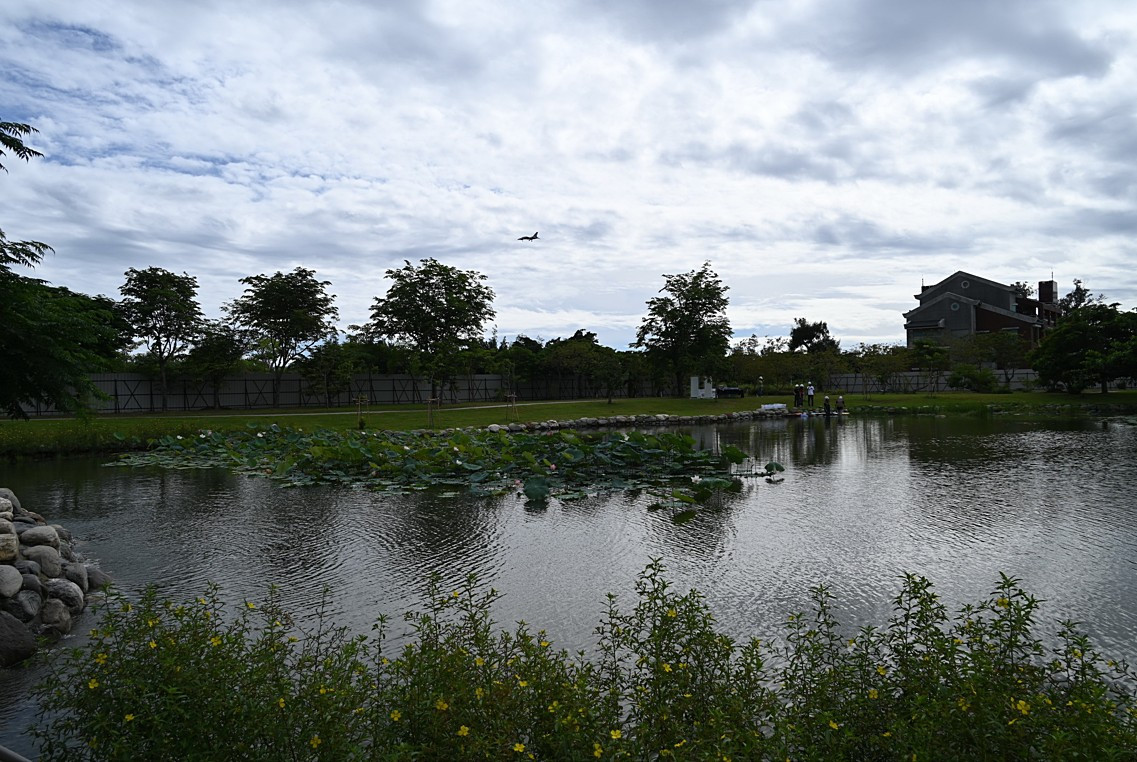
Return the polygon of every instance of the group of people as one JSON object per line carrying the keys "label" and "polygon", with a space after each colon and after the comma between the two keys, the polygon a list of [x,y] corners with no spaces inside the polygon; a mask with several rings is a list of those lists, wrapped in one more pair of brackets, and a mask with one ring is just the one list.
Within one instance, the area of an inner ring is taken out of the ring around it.
{"label": "group of people", "polygon": [[[811,381],[807,384],[796,384],[794,388],[794,407],[814,409],[815,401],[815,388]],[[837,396],[835,411],[831,404],[830,397],[826,395],[823,401],[824,411],[825,415],[830,415],[834,413],[839,414],[843,413],[845,409],[845,403],[842,395]]]}

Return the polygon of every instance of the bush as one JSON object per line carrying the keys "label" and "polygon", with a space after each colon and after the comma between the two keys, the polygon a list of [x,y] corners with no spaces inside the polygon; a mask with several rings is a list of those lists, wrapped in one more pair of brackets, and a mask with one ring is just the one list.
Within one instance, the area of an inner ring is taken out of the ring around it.
{"label": "bush", "polygon": [[497,593],[478,593],[474,578],[448,593],[433,579],[424,611],[407,615],[416,637],[396,654],[385,654],[382,620],[374,637],[351,637],[319,616],[311,628],[296,628],[270,595],[268,603],[225,611],[214,588],[190,604],[176,605],[149,591],[133,604],[117,594],[101,607],[102,619],[87,645],[59,655],[38,692],[42,708],[37,730],[45,760],[177,759],[182,760],[620,759],[653,760],[1132,759],[1137,743],[1133,672],[1098,655],[1069,621],[1049,652],[1031,632],[1039,603],[1006,576],[987,600],[949,616],[926,579],[907,574],[887,624],[843,635],[825,586],[812,591],[813,611],[789,616],[779,641],[737,643],[714,629],[714,619],[699,593],[675,594],[656,560],[639,576],[636,606],[624,613],[610,595],[594,657],[557,650],[544,632],[531,634],[523,622],[512,632],[497,632],[488,612]]}
{"label": "bush", "polygon": [[957,389],[966,389],[973,392],[988,393],[995,392],[999,386],[998,380],[991,370],[967,364],[961,364],[956,366],[947,381],[949,387]]}

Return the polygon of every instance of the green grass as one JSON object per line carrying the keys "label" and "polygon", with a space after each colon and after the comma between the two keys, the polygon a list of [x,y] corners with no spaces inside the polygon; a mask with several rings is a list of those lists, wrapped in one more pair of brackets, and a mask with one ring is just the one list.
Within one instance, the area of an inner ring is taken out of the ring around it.
{"label": "green grass", "polygon": [[[140,448],[162,436],[189,435],[202,430],[227,431],[243,428],[249,424],[340,430],[356,428],[358,422],[355,408],[318,410],[229,411],[140,415],[103,415],[85,419],[35,419],[28,421],[0,421],[0,457],[12,458],[33,456],[108,453]],[[372,406],[363,411],[367,429],[403,431],[414,429],[480,427],[494,423],[529,422],[623,415],[707,415],[752,410],[765,403],[792,403],[792,395],[768,395],[738,399],[699,400],[665,397],[618,399],[611,404],[602,399],[517,404],[516,409],[493,403],[447,405],[435,411],[431,427],[425,405]],[[953,413],[976,413],[990,410],[990,406],[1017,411],[1046,413],[1069,405],[1072,412],[1093,411],[1103,405],[1137,411],[1137,389],[1103,394],[1091,393],[1076,395],[1035,392],[988,394],[953,392],[898,394],[845,394],[845,402],[851,412],[868,412],[890,407],[922,408],[926,411]],[[834,404],[838,391],[828,391]],[[818,409],[825,394],[816,395]]]}

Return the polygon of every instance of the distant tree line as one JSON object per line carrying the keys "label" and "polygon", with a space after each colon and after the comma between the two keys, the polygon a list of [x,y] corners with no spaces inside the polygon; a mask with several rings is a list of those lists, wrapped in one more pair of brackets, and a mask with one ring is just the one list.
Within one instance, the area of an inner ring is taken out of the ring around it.
{"label": "distant tree line", "polygon": [[[986,391],[1009,386],[1016,369],[1033,365],[1047,387],[1075,392],[1137,376],[1137,316],[1090,293],[1080,281],[1060,302],[1065,316],[1033,352],[1013,333],[984,334],[944,344],[921,340],[911,346],[866,343],[843,351],[825,322],[796,318],[788,337],[751,337],[733,344],[727,313],[729,289],[707,263],[691,272],[665,275],[658,295],[649,299],[635,341],[623,352],[599,344],[595,333],[582,327],[568,337],[548,339],[520,335],[507,342],[486,331],[494,317],[493,292],[482,273],[461,270],[430,258],[387,270],[388,291],[373,302],[368,320],[341,334],[330,284],[307,268],[243,277],[244,294],[223,306],[224,320],[205,320],[198,299],[196,278],[155,267],[127,270],[118,301],[102,296],[90,297],[13,272],[12,266],[33,268],[53,249],[38,241],[9,241],[0,229],[0,358],[0,403],[11,418],[23,416],[22,405],[48,405],[82,415],[96,391],[88,374],[109,371],[138,371],[154,377],[165,395],[173,377],[212,385],[216,393],[222,379],[239,371],[267,371],[273,375],[273,401],[277,403],[281,378],[286,369],[303,373],[310,387],[330,399],[349,388],[352,376],[365,372],[409,374],[428,383],[433,397],[456,378],[473,374],[500,374],[509,390],[541,378],[579,378],[599,396],[636,395],[646,388],[659,393],[686,394],[686,378],[699,375],[755,392],[788,392],[795,383],[813,383],[825,389],[834,373],[854,373],[888,390],[902,372],[921,371],[934,389],[946,370],[948,386]],[[0,122],[0,158],[10,154],[25,161],[42,155],[23,142],[35,129],[25,124]]]}

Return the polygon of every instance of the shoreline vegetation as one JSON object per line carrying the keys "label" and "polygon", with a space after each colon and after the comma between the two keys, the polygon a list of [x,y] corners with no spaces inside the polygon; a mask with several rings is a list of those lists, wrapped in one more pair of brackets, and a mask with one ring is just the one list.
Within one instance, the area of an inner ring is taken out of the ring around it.
{"label": "shoreline vegetation", "polygon": [[[447,405],[430,409],[425,405],[371,406],[363,409],[289,410],[248,411],[244,410],[203,411],[197,414],[100,415],[85,418],[59,417],[0,421],[0,458],[11,460],[32,457],[111,454],[146,449],[162,437],[195,435],[202,430],[229,431],[244,429],[248,425],[337,430],[359,429],[361,420],[366,430],[387,431],[438,430],[554,420],[645,415],[704,416],[754,410],[762,404],[783,403],[792,406],[792,395],[769,395],[754,397],[705,400],[668,397],[616,399],[612,403],[599,399],[519,403],[515,406],[499,403]],[[986,394],[969,392],[845,395],[845,403],[851,414],[925,414],[980,415],[1003,414],[1052,416],[1109,414],[1137,412],[1137,389],[1075,395],[1045,392],[1018,392],[1011,394]]]}
{"label": "shoreline vegetation", "polygon": [[1074,622],[1059,622],[1057,634],[1044,643],[1035,633],[1041,603],[1004,575],[987,598],[949,614],[926,578],[904,574],[887,623],[851,631],[838,622],[834,594],[823,585],[812,589],[810,611],[788,614],[772,639],[737,641],[719,631],[700,593],[674,591],[658,558],[639,575],[631,608],[610,594],[592,653],[559,650],[553,633],[531,632],[524,622],[500,631],[489,613],[498,592],[481,588],[473,577],[452,591],[433,578],[420,610],[405,615],[415,637],[396,649],[384,642],[387,623],[380,619],[372,636],[353,635],[319,615],[317,622],[296,626],[270,590],[267,601],[223,604],[216,588],[189,602],[164,599],[152,588],[133,600],[111,592],[87,644],[55,656],[37,693],[41,708],[34,732],[45,760],[189,759],[275,760],[739,760],[1132,759],[1137,745],[1136,677],[1129,668],[1098,653]]}

